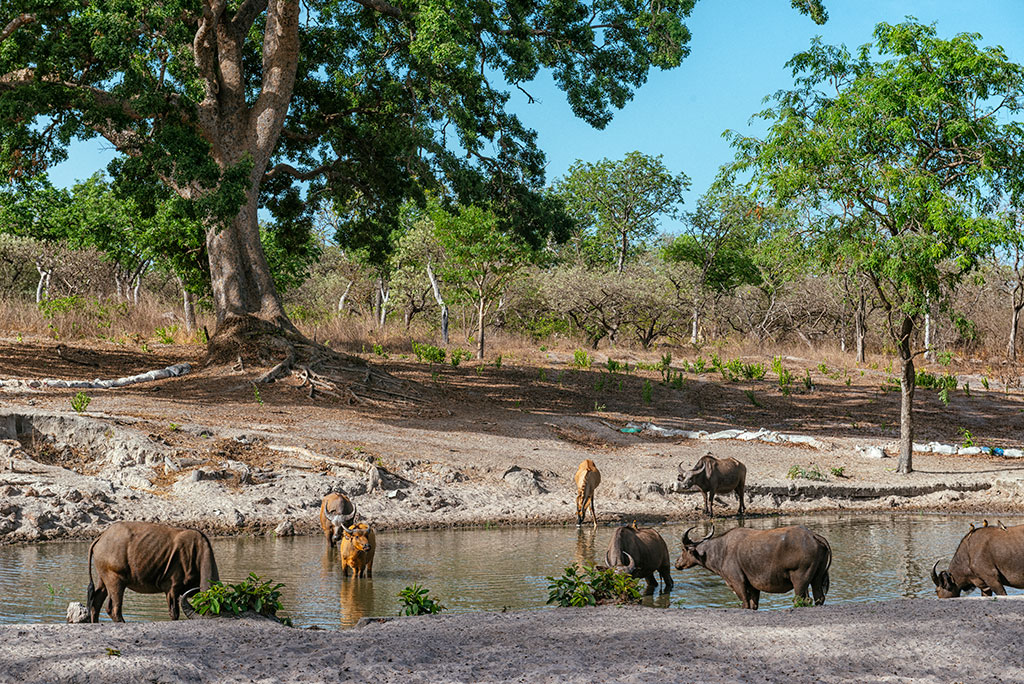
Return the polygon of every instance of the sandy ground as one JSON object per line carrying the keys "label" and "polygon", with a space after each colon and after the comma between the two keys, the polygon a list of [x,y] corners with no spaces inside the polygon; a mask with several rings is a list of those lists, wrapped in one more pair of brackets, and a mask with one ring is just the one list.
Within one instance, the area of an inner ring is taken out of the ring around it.
{"label": "sandy ground", "polygon": [[794,682],[1024,682],[1024,655],[1019,646],[1024,617],[1024,601],[1011,599],[921,599],[755,613],[741,610],[656,610],[629,606],[398,619],[344,632],[294,630],[270,624],[234,620],[144,624],[22,625],[0,627],[0,682],[164,682],[475,682],[585,683],[598,682]]}

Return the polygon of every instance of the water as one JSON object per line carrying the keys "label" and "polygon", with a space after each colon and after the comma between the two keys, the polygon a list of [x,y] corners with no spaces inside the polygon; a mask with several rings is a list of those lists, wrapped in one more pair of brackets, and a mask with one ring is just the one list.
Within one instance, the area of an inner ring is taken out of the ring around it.
{"label": "water", "polygon": [[[326,556],[322,537],[214,539],[213,544],[221,576],[225,582],[241,581],[251,571],[284,584],[282,602],[297,626],[352,627],[363,616],[396,615],[399,605],[396,593],[413,582],[423,585],[453,613],[545,608],[549,575],[560,575],[571,562],[602,562],[613,528],[558,527],[379,532],[373,579],[341,578],[339,565]],[[834,554],[828,603],[854,603],[901,597],[935,596],[929,572],[936,559],[944,569],[973,517],[924,514],[876,515],[853,514],[748,519],[745,525],[762,529],[799,523],[829,538]],[[0,623],[63,622],[68,601],[86,601],[88,541],[0,546]],[[700,568],[672,572],[676,584],[671,594],[657,594],[644,600],[658,607],[739,607],[739,600],[720,578]],[[164,595],[143,595],[128,591],[124,603],[125,620],[168,620]],[[674,560],[680,549],[680,538],[687,525],[660,526]],[[791,607],[791,594],[761,594],[761,610]],[[727,519],[716,522],[718,533],[737,525],[739,521]],[[1006,525],[1023,523],[1022,517],[1002,516]],[[703,535],[703,524],[692,536]]]}

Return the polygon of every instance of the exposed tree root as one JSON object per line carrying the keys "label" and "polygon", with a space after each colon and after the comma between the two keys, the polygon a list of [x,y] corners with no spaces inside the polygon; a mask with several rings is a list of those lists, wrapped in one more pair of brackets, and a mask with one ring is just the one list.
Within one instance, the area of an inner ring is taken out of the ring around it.
{"label": "exposed tree root", "polygon": [[254,381],[258,384],[269,384],[288,377],[296,378],[298,387],[306,388],[308,397],[328,396],[352,403],[363,404],[367,401],[421,401],[413,388],[411,392],[408,384],[357,357],[342,353],[310,340],[294,329],[285,328],[255,317],[230,319],[220,326],[209,344],[205,365],[223,365],[242,370],[247,366],[273,367]]}

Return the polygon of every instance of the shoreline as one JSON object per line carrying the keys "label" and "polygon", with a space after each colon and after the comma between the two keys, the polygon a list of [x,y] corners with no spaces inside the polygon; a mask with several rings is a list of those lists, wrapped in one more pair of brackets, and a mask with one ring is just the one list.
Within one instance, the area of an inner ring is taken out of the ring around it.
{"label": "shoreline", "polygon": [[342,631],[291,629],[260,621],[237,620],[83,625],[0,625],[0,682],[325,682],[348,681],[403,682],[681,682],[883,682],[1021,681],[1024,677],[1024,656],[1016,645],[1024,613],[1024,598],[1001,598],[909,599],[757,612],[734,609],[663,610],[617,606],[404,618]]}

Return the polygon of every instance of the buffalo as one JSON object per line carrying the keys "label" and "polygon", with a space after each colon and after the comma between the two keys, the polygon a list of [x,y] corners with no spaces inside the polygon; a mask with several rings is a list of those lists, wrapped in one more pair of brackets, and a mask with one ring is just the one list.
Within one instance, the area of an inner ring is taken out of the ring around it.
{"label": "buffalo", "polygon": [[581,462],[574,478],[577,490],[576,500],[577,518],[577,527],[582,526],[585,519],[586,507],[589,506],[595,529],[597,525],[593,499],[596,487],[600,484],[601,478],[599,470],[591,459],[587,459]]}
{"label": "buffalo", "polygon": [[744,528],[734,528],[717,538],[713,538],[714,527],[707,536],[696,542],[689,539],[690,528],[682,537],[683,549],[675,564],[676,569],[682,570],[698,565],[722,577],[740,599],[744,608],[757,610],[761,592],[784,593],[792,589],[797,597],[807,600],[809,586],[813,591],[815,605],[823,605],[829,588],[829,571],[832,559],[831,547],[825,538],[801,526],[791,526],[768,530],[755,530]]}
{"label": "buffalo", "polygon": [[323,497],[320,512],[320,524],[325,536],[328,552],[342,537],[343,533],[354,524],[357,511],[356,505],[345,495],[332,492]]}
{"label": "buffalo", "polygon": [[709,517],[713,517],[713,503],[716,495],[734,491],[739,501],[738,515],[743,515],[745,511],[744,494],[746,471],[744,464],[734,458],[717,459],[708,453],[701,457],[693,467],[687,471],[680,462],[678,478],[685,490],[695,487],[701,491],[704,501],[704,511]]}
{"label": "buffalo", "polygon": [[654,577],[655,570],[659,573],[664,584],[664,591],[670,591],[674,583],[670,573],[670,558],[668,548],[664,540],[656,530],[648,528],[636,528],[635,523],[631,526],[618,527],[613,534],[606,552],[606,561],[609,567],[637,578],[643,578],[647,581],[646,594],[653,594],[657,582]]}
{"label": "buffalo", "polygon": [[[108,527],[92,544],[89,551],[89,583],[87,597],[90,622],[98,622],[101,607],[108,596],[107,612],[114,622],[123,622],[122,604],[125,588],[141,593],[166,593],[169,613],[172,620],[179,619],[179,601],[184,593],[197,589],[205,592],[212,582],[219,580],[214,554],[208,538],[201,531],[147,522],[118,522]],[[98,576],[98,584],[94,586],[92,571],[94,561]]]}
{"label": "buffalo", "polygon": [[1024,588],[1024,524],[1006,528],[1000,523],[998,527],[988,526],[972,529],[961,540],[946,571],[936,574],[937,561],[931,570],[931,578],[936,587],[936,593],[939,598],[959,597],[963,593],[978,588],[984,596],[1006,595],[1005,586]]}
{"label": "buffalo", "polygon": [[372,568],[376,545],[375,534],[368,524],[364,522],[353,527],[344,529],[340,550],[343,576],[347,576],[350,567],[355,577],[372,577]]}

